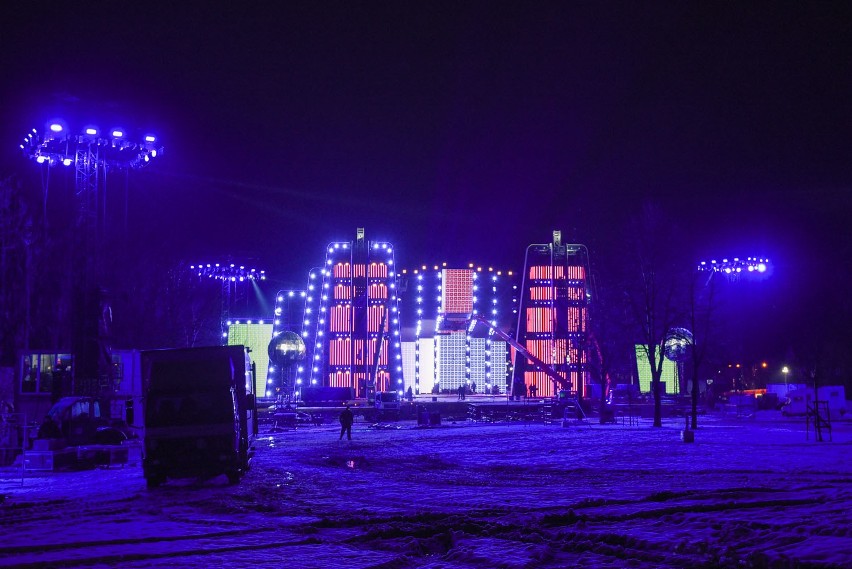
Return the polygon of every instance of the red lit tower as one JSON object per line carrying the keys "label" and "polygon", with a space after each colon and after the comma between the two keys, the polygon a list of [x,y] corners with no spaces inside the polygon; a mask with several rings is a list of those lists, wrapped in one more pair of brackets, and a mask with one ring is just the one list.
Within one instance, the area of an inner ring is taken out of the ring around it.
{"label": "red lit tower", "polygon": [[583,245],[561,243],[561,231],[553,231],[553,243],[529,245],[526,252],[521,294],[521,307],[518,319],[516,340],[525,346],[528,351],[553,368],[565,381],[560,385],[541,370],[536,370],[521,354],[516,354],[512,385],[512,395],[524,395],[532,384],[536,386],[538,396],[551,397],[563,389],[575,392],[579,398],[587,394],[588,328],[588,249]]}
{"label": "red lit tower", "polygon": [[325,265],[319,275],[312,271],[308,290],[303,336],[307,349],[308,364],[297,375],[297,390],[301,386],[352,388],[355,397],[371,399],[376,391],[404,391],[393,248],[390,243],[365,241],[364,229],[358,228],[355,242],[333,242],[328,245]]}

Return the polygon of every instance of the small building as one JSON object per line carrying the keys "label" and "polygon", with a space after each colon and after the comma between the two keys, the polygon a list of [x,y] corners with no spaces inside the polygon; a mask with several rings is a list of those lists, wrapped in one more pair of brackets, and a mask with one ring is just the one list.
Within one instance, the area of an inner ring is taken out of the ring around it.
{"label": "small building", "polygon": [[804,416],[807,412],[808,406],[812,405],[815,400],[823,401],[827,402],[829,411],[832,416],[843,416],[849,411],[845,393],[845,387],[837,385],[831,385],[827,386],[820,386],[816,392],[812,387],[792,391],[788,393],[787,402],[782,408],[782,413],[787,416]]}

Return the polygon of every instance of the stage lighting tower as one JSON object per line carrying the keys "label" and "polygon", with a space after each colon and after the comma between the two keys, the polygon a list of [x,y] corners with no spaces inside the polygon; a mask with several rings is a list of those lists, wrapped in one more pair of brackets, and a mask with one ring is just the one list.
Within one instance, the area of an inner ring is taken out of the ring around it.
{"label": "stage lighting tower", "polygon": [[106,191],[108,174],[146,167],[163,153],[163,148],[154,134],[147,133],[132,137],[126,129],[117,127],[104,131],[92,124],[73,129],[62,119],[53,119],[47,122],[43,130],[35,128],[25,135],[19,147],[23,153],[45,171],[43,178],[45,186],[44,216],[47,209],[47,185],[52,169],[74,168],[75,224],[72,314],[74,363],[73,391],[78,394],[96,394],[111,387],[113,372],[109,335],[111,324],[111,307],[102,286],[103,248],[106,235]]}
{"label": "stage lighting tower", "polygon": [[243,287],[238,285],[266,280],[265,270],[261,270],[234,263],[202,263],[195,265],[191,265],[190,270],[196,273],[199,278],[204,277],[220,281],[222,286],[221,307],[220,321],[224,332],[226,323],[231,317],[233,308],[240,300],[244,300],[245,291]]}

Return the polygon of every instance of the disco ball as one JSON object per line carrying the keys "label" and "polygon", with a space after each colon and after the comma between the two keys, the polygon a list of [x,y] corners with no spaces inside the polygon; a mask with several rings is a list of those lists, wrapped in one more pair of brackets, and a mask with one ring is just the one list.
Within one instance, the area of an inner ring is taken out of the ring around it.
{"label": "disco ball", "polygon": [[693,343],[694,339],[692,333],[688,330],[684,328],[671,328],[667,333],[664,345],[664,353],[666,358],[672,361],[680,362],[685,360],[687,356],[689,346]]}
{"label": "disco ball", "polygon": [[283,366],[303,359],[306,354],[306,347],[302,338],[294,332],[290,331],[285,331],[274,335],[268,346],[268,354],[271,361],[278,365]]}

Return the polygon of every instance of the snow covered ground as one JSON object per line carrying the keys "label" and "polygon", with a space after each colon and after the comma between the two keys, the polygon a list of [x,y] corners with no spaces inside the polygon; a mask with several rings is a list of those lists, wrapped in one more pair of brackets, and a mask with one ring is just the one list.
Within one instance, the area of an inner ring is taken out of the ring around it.
{"label": "snow covered ground", "polygon": [[680,442],[681,419],[668,421],[663,428],[623,425],[451,424],[426,429],[402,422],[400,428],[375,428],[356,422],[352,442],[338,442],[334,424],[262,434],[251,471],[237,487],[229,487],[223,477],[205,481],[178,481],[147,491],[139,465],[77,472],[28,473],[22,482],[19,470],[0,469],[0,568],[103,567],[142,568],[167,567],[427,568],[695,567],[852,568],[852,422],[834,422],[833,442],[818,443],[806,437],[804,420],[783,419],[777,414],[762,413],[753,419],[702,417],[694,445]]}

